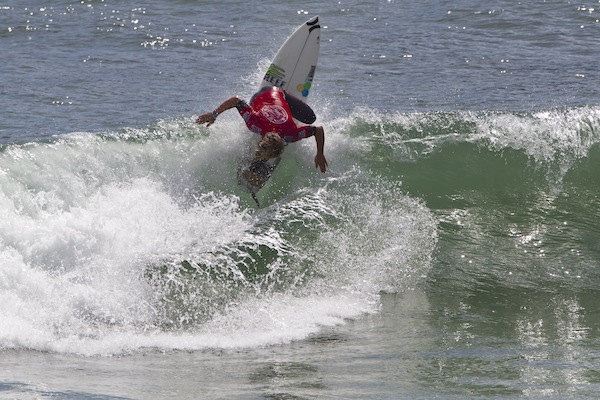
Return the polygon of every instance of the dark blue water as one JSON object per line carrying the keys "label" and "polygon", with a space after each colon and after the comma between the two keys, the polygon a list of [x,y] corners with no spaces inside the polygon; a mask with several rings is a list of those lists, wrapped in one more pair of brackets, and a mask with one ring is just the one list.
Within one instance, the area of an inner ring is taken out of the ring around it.
{"label": "dark blue water", "polygon": [[[372,1],[296,2],[241,2],[150,1],[138,6],[125,1],[6,2],[0,5],[0,229],[0,397],[15,398],[411,398],[594,398],[600,379],[597,366],[600,319],[596,310],[600,280],[599,178],[600,76],[600,21],[594,4],[547,1],[517,3]],[[310,139],[289,147],[275,175],[260,193],[262,210],[235,183],[236,163],[250,137],[237,113],[225,114],[210,129],[193,124],[194,117],[233,95],[251,96],[276,50],[295,27],[316,14],[321,17],[321,53],[310,101],[326,131],[326,153],[331,169],[324,175],[314,169],[314,142]]]}
{"label": "dark blue water", "polygon": [[[339,113],[357,106],[396,112],[443,110],[526,110],[568,106],[595,105],[598,99],[597,50],[599,24],[594,5],[575,5],[560,1],[482,5],[477,2],[442,3],[366,2],[307,4],[302,8],[291,3],[242,5],[235,1],[209,5],[182,1],[175,4],[156,2],[137,7],[119,1],[63,2],[50,4],[3,4],[0,16],[2,47],[5,60],[2,72],[2,117],[0,124],[5,141],[18,137],[26,139],[75,131],[100,131],[147,124],[157,120],[190,114],[210,106],[231,93],[247,94],[252,92],[261,60],[269,59],[293,26],[313,14],[323,14],[323,39],[317,95]],[[247,18],[247,9],[258,9],[259,17]]]}

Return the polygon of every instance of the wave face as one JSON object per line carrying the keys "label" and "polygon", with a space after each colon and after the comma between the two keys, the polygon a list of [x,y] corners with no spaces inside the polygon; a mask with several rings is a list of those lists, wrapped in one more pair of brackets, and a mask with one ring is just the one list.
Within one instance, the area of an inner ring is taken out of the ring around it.
{"label": "wave face", "polygon": [[433,276],[453,284],[446,290],[471,290],[478,285],[494,282],[503,287],[553,292],[595,290],[598,284],[600,216],[598,201],[600,182],[596,173],[600,164],[599,140],[600,114],[598,108],[576,108],[528,113],[441,113],[396,116],[370,125],[379,161],[371,168],[383,176],[396,176],[406,193],[413,197],[423,199],[438,221],[439,240]]}
{"label": "wave face", "polygon": [[0,326],[0,347],[83,354],[122,354],[145,348],[186,349],[252,347],[303,339],[322,329],[379,309],[381,292],[393,293],[424,285],[439,293],[471,292],[492,284],[505,290],[541,290],[547,292],[595,290],[599,283],[600,183],[596,173],[600,167],[599,108],[575,108],[527,113],[486,112],[466,113],[383,114],[361,109],[327,123],[327,155],[332,169],[324,176],[313,168],[314,145],[310,140],[290,146],[273,178],[259,194],[266,207],[256,210],[251,198],[235,185],[235,168],[244,146],[231,144],[248,141],[238,119],[222,119],[218,128],[200,128],[187,119],[163,120],[150,127],[102,134],[74,133],[45,142],[5,145],[0,151],[0,306],[6,322]]}
{"label": "wave face", "polygon": [[331,158],[344,157],[337,172],[322,176],[312,170],[313,142],[291,148],[273,180],[260,194],[267,207],[256,210],[250,197],[238,188],[234,180],[237,159],[244,149],[230,145],[244,137],[238,122],[222,121],[219,132],[197,127],[187,120],[169,120],[144,129],[129,129],[108,134],[74,133],[46,142],[4,145],[0,153],[0,296],[4,321],[0,329],[0,346],[5,349],[18,348],[84,354],[121,354],[144,348],[177,349],[227,348],[273,344],[303,338],[321,329],[378,309],[380,291],[397,291],[418,284],[427,273],[436,239],[436,221],[423,202],[406,194],[397,182],[381,177],[358,165],[346,170],[342,165],[351,163],[351,152],[364,138],[342,142],[343,129],[331,133]]}

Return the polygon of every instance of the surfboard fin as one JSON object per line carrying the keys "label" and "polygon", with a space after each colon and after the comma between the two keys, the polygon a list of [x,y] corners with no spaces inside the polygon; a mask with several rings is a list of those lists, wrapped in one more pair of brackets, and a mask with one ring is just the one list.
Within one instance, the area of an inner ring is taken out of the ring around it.
{"label": "surfboard fin", "polygon": [[256,203],[258,208],[259,206],[260,208],[260,204],[258,199],[255,193],[253,192],[251,192],[252,197]]}

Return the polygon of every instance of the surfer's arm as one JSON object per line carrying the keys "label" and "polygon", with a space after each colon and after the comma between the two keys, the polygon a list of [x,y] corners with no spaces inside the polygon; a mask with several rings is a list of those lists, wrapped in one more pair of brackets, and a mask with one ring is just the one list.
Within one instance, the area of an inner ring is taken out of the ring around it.
{"label": "surfer's arm", "polygon": [[209,112],[201,115],[196,119],[196,123],[201,124],[206,123],[206,127],[212,125],[215,121],[218,115],[232,108],[236,107],[239,103],[244,101],[240,97],[235,96],[228,99],[218,106],[213,112]]}
{"label": "surfer's arm", "polygon": [[324,130],[322,126],[317,126],[315,130],[315,134],[314,135],[316,142],[317,149],[317,153],[315,157],[315,166],[319,168],[323,173],[326,172],[328,165],[327,161],[324,155],[324,149],[325,139]]}

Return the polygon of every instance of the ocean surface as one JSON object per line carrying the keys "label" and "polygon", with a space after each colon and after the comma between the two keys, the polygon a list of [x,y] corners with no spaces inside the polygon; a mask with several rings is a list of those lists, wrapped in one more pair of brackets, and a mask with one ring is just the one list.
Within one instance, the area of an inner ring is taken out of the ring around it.
{"label": "ocean surface", "polygon": [[[461,399],[470,398],[593,399],[600,393],[600,6],[597,1],[424,1],[392,0],[279,1],[106,0],[3,0],[0,4],[0,399]],[[274,177],[260,193],[261,209],[235,182],[236,163],[252,137],[235,111],[225,112],[211,128],[195,125],[194,118],[233,95],[251,97],[275,52],[295,27],[317,14],[321,21],[321,56],[309,100],[326,132],[325,154],[331,167],[324,175],[314,168],[315,143],[311,138],[288,146]]]}

